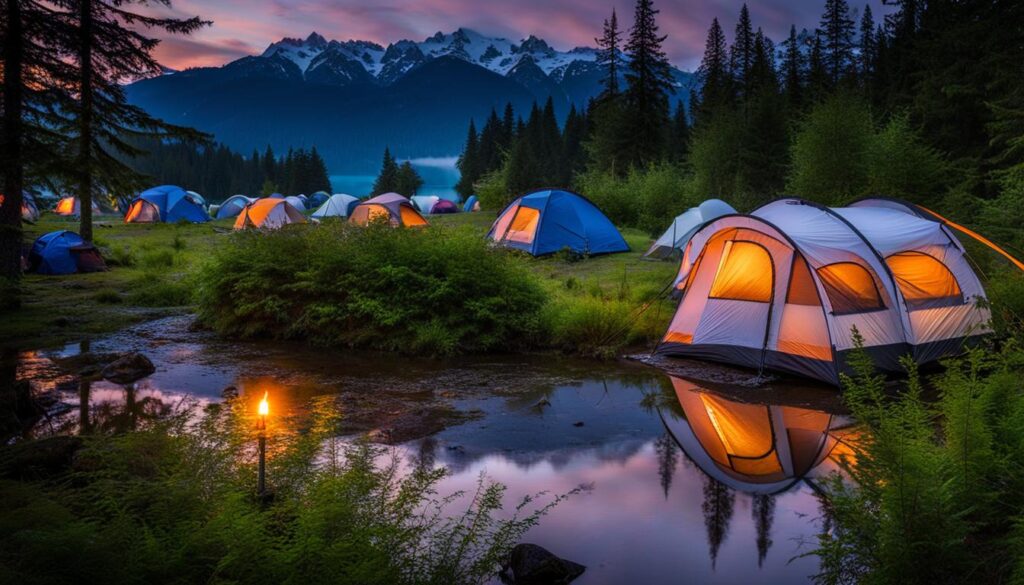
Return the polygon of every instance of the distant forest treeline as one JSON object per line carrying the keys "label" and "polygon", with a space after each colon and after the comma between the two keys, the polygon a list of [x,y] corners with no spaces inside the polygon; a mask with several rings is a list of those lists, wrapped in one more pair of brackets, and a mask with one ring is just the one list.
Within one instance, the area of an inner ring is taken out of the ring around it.
{"label": "distant forest treeline", "polygon": [[153,184],[174,184],[201,194],[209,201],[220,201],[234,194],[244,194],[250,196],[268,195],[275,192],[290,195],[320,191],[330,191],[330,184],[325,163],[315,147],[308,151],[304,149],[290,150],[283,156],[277,156],[269,146],[261,153],[254,150],[250,156],[244,157],[222,144],[198,145],[182,142],[168,142],[154,139],[133,142],[145,154],[124,161],[133,169],[153,179]]}
{"label": "distant forest treeline", "polygon": [[[746,210],[785,194],[837,205],[869,193],[897,196],[951,211],[1013,238],[1012,222],[991,211],[996,197],[1011,197],[997,206],[1017,210],[1024,195],[1024,36],[1024,3],[974,0],[956,2],[886,1],[891,12],[877,22],[868,4],[857,12],[844,0],[826,0],[818,29],[791,29],[779,43],[767,36],[744,4],[730,40],[716,18],[710,23],[696,89],[690,93],[687,111],[665,72],[668,65],[651,1],[638,0],[629,32],[621,31],[614,11],[604,25],[598,62],[605,68],[604,91],[558,129],[545,109],[534,109],[525,124],[507,109],[503,119],[492,113],[480,133],[472,120],[459,165],[464,175],[458,191],[479,193],[486,203],[497,206],[528,189],[550,186],[574,187],[594,199],[619,223],[654,229],[639,218],[645,216],[661,224],[687,207],[709,197],[721,197]],[[620,55],[624,53],[633,65],[625,70]]]}

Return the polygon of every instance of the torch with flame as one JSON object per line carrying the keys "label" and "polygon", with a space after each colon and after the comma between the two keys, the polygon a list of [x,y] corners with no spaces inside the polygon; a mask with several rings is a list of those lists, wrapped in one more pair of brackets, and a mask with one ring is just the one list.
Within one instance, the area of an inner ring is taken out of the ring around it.
{"label": "torch with flame", "polygon": [[259,432],[258,441],[258,474],[257,493],[262,496],[266,493],[265,474],[266,476],[266,419],[269,413],[269,406],[268,399],[269,391],[265,391],[264,397],[259,403],[257,412],[258,416],[257,428]]}
{"label": "torch with flame", "polygon": [[258,426],[258,430],[265,430],[266,426],[266,419],[269,413],[269,409],[268,398],[269,392],[266,390],[264,396],[259,403],[258,408],[258,417],[259,415]]}

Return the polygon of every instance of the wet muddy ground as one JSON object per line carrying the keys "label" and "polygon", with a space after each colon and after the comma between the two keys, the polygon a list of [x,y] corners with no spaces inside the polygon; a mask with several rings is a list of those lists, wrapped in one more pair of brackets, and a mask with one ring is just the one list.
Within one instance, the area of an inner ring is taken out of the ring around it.
{"label": "wet muddy ground", "polygon": [[[442,360],[316,349],[296,344],[224,341],[207,332],[192,330],[189,317],[169,317],[54,351],[20,352],[11,371],[48,405],[48,412],[26,434],[34,436],[76,432],[82,424],[117,431],[197,402],[214,402],[234,393],[253,403],[269,391],[276,415],[296,426],[313,403],[339,413],[339,437],[365,436],[389,446],[406,465],[444,465],[450,472],[438,491],[472,490],[481,473],[508,486],[508,505],[537,492],[563,493],[582,486],[582,491],[554,509],[526,538],[589,568],[576,583],[694,583],[805,582],[816,569],[815,557],[806,556],[819,529],[820,511],[814,481],[835,469],[842,431],[849,426],[833,389],[755,377],[753,373],[680,360],[660,360],[643,355],[608,363],[546,355],[487,356]],[[121,385],[79,376],[98,355],[127,351],[140,351],[154,361],[156,372],[133,384]]]}

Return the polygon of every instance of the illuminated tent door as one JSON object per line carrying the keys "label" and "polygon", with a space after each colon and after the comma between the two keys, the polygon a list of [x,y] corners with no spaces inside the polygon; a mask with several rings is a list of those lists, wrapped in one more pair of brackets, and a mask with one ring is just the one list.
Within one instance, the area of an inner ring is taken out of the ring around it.
{"label": "illuminated tent door", "polygon": [[719,351],[726,352],[733,363],[755,368],[761,366],[774,288],[774,270],[772,258],[768,251],[762,244],[743,240],[730,240],[724,242],[712,285],[698,325],[694,334],[694,342],[714,347]]}

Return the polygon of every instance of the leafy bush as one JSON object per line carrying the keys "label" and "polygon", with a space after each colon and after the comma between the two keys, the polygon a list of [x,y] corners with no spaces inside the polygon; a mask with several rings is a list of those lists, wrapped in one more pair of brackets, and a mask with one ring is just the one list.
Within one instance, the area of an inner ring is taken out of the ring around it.
{"label": "leafy bush", "polygon": [[787,187],[793,194],[822,203],[836,204],[864,194],[869,184],[871,156],[874,132],[869,105],[860,98],[848,93],[836,93],[813,108],[799,125],[791,150],[791,171]]}
{"label": "leafy bush", "polygon": [[704,200],[693,196],[683,189],[687,179],[683,171],[675,165],[663,164],[644,169],[633,169],[622,179],[611,173],[585,173],[576,178],[578,190],[596,204],[616,225],[636,227],[652,235],[661,233],[675,216]]}
{"label": "leafy bush", "polygon": [[541,501],[526,497],[505,520],[498,520],[505,488],[482,477],[475,493],[438,497],[434,491],[445,470],[421,468],[402,476],[397,460],[378,448],[362,443],[339,445],[332,439],[333,420],[318,413],[308,428],[294,434],[272,433],[269,445],[267,480],[274,497],[265,501],[255,497],[255,467],[251,418],[246,420],[238,400],[211,407],[203,417],[190,412],[126,435],[88,437],[73,470],[48,481],[23,482],[0,481],[5,510],[0,526],[0,572],[5,582],[27,585],[58,583],[143,583],[476,584],[490,580],[519,538],[565,495]]}
{"label": "leafy bush", "polygon": [[919,202],[934,200],[946,190],[951,173],[950,167],[936,149],[927,145],[911,127],[908,119],[904,114],[893,117],[873,138],[869,158],[869,177],[865,194],[879,194]]}
{"label": "leafy bush", "polygon": [[946,371],[933,381],[939,393],[938,403],[924,400],[924,384],[911,360],[904,362],[910,377],[896,397],[887,392],[883,379],[874,373],[870,359],[861,351],[851,361],[856,374],[844,378],[844,397],[860,427],[856,460],[845,466],[852,482],[835,477],[824,486],[825,527],[815,552],[822,560],[819,583],[984,583],[1019,582],[1024,576],[1024,474],[1024,401],[1019,374],[1024,364],[1024,351],[1012,340],[999,351],[974,349],[964,359],[949,361]]}
{"label": "leafy bush", "polygon": [[521,347],[538,329],[538,311],[546,299],[542,289],[517,257],[491,249],[474,229],[437,226],[419,230],[397,229],[376,225],[361,229],[342,224],[259,233],[254,231],[237,234],[215,251],[199,272],[199,318],[222,333],[250,337],[303,338],[319,344],[353,346],[431,354],[445,354]]}

